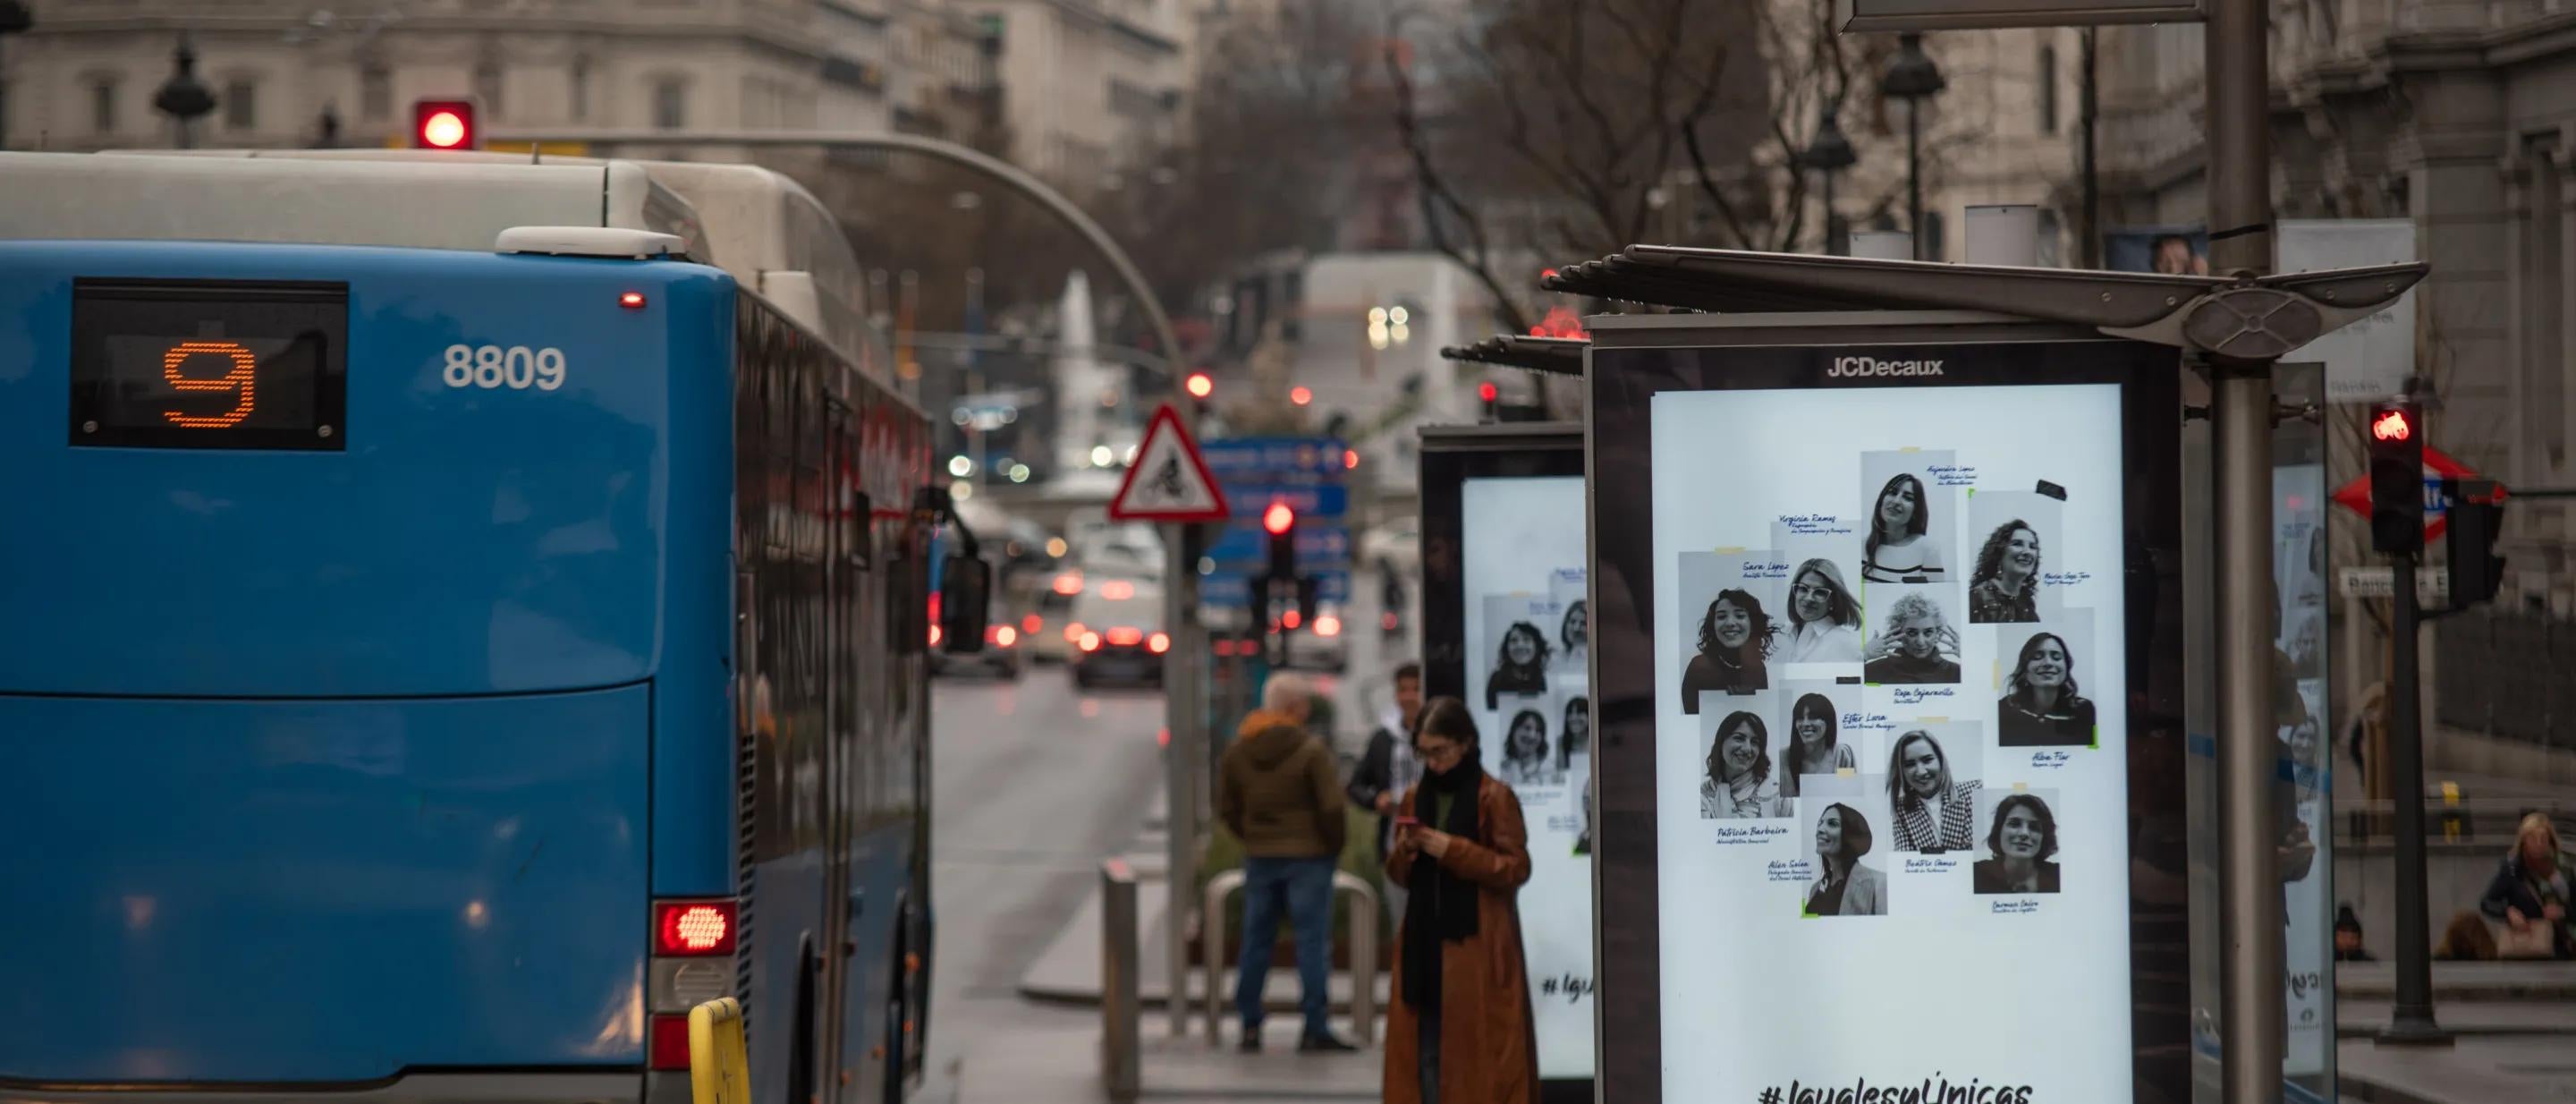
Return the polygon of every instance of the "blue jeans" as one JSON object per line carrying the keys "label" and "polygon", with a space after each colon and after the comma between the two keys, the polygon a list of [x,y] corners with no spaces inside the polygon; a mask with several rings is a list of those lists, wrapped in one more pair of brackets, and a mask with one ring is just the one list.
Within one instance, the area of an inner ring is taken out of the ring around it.
{"label": "blue jeans", "polygon": [[1305,1033],[1309,1038],[1327,1034],[1329,1009],[1328,984],[1333,877],[1338,865],[1333,857],[1296,858],[1246,857],[1245,866],[1242,950],[1238,970],[1236,1005],[1248,1038],[1257,1036],[1264,1014],[1263,996],[1283,907],[1293,930]]}

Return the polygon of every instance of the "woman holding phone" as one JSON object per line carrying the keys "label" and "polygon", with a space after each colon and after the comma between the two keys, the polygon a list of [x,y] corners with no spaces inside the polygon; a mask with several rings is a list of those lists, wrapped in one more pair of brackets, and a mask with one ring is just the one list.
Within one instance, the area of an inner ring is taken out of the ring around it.
{"label": "woman holding phone", "polygon": [[1382,1098],[1388,1104],[1480,1104],[1508,1101],[1535,1103],[1539,1090],[1533,1016],[1515,897],[1532,870],[1522,809],[1511,788],[1481,770],[1478,733],[1465,703],[1445,696],[1428,703],[1412,739],[1426,776],[1405,797],[1386,874],[1409,887],[1409,902],[1398,936],[1398,958],[1388,1016]]}

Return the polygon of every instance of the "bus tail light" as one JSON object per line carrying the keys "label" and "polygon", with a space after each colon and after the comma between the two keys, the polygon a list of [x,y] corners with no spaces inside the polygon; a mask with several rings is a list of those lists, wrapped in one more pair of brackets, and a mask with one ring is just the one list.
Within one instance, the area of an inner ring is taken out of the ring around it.
{"label": "bus tail light", "polygon": [[652,1015],[650,1022],[649,1068],[656,1071],[684,1071],[690,1068],[690,1042],[689,1019],[686,1014]]}
{"label": "bus tail light", "polygon": [[731,900],[707,901],[664,902],[657,905],[656,929],[658,954],[677,956],[731,955],[736,949],[737,905]]}
{"label": "bus tail light", "polygon": [[1155,632],[1147,640],[1147,647],[1150,652],[1157,655],[1163,654],[1169,650],[1170,644],[1170,639],[1167,634],[1160,632]]}

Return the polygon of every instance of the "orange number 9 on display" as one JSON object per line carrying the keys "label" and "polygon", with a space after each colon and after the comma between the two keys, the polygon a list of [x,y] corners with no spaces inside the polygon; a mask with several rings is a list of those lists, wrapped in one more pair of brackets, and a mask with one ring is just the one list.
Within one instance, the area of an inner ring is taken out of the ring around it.
{"label": "orange number 9 on display", "polygon": [[[165,411],[164,416],[172,425],[184,428],[229,428],[249,417],[255,407],[254,389],[256,358],[247,348],[237,343],[216,341],[186,341],[165,352],[163,372],[165,379],[176,391],[189,392],[238,391],[238,404],[226,414],[207,416],[185,414],[178,411]],[[182,376],[179,366],[197,355],[218,355],[230,358],[232,368],[221,377],[209,378]]]}

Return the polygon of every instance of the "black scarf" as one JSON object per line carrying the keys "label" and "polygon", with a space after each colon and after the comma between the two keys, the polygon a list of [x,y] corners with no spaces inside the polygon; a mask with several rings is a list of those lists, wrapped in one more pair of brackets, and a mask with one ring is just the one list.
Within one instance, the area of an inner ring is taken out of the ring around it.
{"label": "black scarf", "polygon": [[[1401,950],[1405,996],[1418,1011],[1438,1012],[1442,981],[1442,943],[1464,941],[1478,933],[1478,893],[1476,885],[1447,871],[1438,859],[1425,852],[1418,853],[1408,879],[1409,894]],[[1479,842],[1479,797],[1485,774],[1472,746],[1458,766],[1444,773],[1426,773],[1415,794],[1412,815],[1424,824],[1466,842]],[[1440,795],[1452,798],[1446,821],[1433,824]]]}

